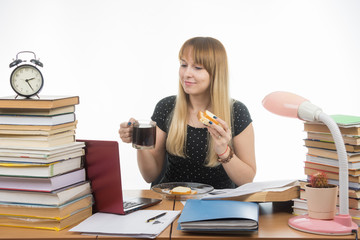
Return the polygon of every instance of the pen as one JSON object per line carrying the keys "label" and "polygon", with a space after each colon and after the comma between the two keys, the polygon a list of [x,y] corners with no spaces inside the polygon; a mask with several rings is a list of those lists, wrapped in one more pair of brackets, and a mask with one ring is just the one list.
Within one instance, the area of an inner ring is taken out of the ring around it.
{"label": "pen", "polygon": [[163,216],[167,213],[165,212],[163,213],[162,213],[151,218],[150,218],[145,222],[150,222]]}

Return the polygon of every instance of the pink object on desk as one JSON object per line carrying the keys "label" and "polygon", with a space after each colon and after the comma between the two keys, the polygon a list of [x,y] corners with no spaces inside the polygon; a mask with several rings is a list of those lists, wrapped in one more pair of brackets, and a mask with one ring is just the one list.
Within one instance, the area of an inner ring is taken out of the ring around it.
{"label": "pink object on desk", "polygon": [[323,220],[310,218],[308,215],[294,217],[288,220],[289,227],[305,232],[328,235],[345,235],[352,234],[352,230],[357,230],[358,228],[357,224],[353,222],[349,214],[348,195],[348,161],[343,139],[340,131],[337,125],[333,119],[324,113],[323,113],[321,109],[304,98],[292,93],[279,91],[268,94],[263,100],[262,103],[265,108],[271,112],[283,116],[297,118],[309,121],[322,121],[328,128],[333,136],[337,151],[339,160],[339,204],[340,214],[336,216],[331,220]]}
{"label": "pink object on desk", "polygon": [[314,219],[309,217],[308,215],[301,215],[303,216],[298,216],[290,218],[288,222],[289,226],[295,229],[306,232],[311,233],[326,235],[347,235],[352,234],[351,229],[357,230],[358,226],[354,223],[348,215],[337,215],[331,220]]}

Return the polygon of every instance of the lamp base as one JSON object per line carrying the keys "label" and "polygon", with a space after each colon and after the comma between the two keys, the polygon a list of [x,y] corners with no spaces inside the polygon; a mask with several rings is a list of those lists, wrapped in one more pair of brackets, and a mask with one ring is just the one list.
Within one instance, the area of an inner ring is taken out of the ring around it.
{"label": "lamp base", "polygon": [[317,234],[326,235],[349,235],[353,234],[352,230],[358,230],[358,225],[352,221],[350,215],[337,215],[333,218],[335,219],[327,220],[310,218],[308,215],[302,215],[300,216],[293,217],[288,221],[288,225],[293,228],[300,231]]}

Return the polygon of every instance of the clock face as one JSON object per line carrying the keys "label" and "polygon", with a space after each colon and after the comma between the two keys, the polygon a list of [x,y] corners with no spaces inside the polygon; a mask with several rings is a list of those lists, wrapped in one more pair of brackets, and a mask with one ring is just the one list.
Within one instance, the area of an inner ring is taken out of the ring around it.
{"label": "clock face", "polygon": [[10,83],[13,89],[17,94],[22,96],[29,97],[39,93],[43,85],[43,77],[40,71],[35,67],[31,65],[21,65],[16,68],[12,73],[10,79]]}

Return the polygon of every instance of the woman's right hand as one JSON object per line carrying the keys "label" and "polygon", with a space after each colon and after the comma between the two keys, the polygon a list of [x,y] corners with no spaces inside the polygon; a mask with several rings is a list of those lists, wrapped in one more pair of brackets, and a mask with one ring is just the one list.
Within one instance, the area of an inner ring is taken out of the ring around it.
{"label": "woman's right hand", "polygon": [[128,122],[124,122],[120,124],[120,128],[118,132],[119,132],[120,139],[125,143],[132,143],[132,136],[133,128],[133,124],[136,120],[134,118],[130,118]]}

